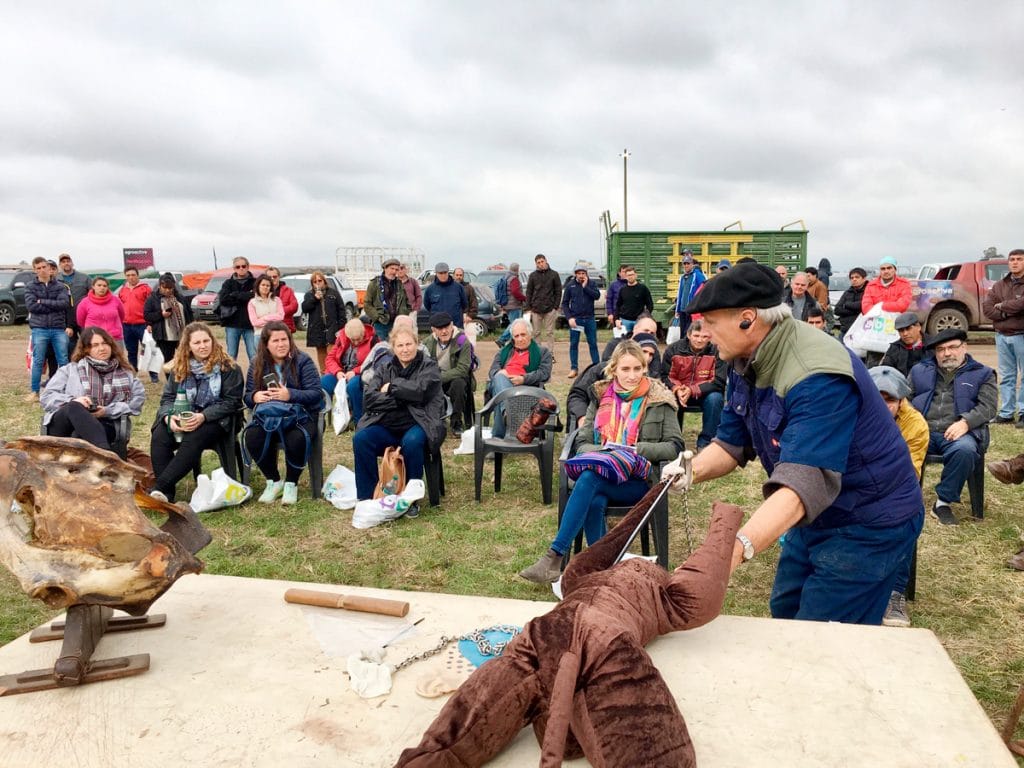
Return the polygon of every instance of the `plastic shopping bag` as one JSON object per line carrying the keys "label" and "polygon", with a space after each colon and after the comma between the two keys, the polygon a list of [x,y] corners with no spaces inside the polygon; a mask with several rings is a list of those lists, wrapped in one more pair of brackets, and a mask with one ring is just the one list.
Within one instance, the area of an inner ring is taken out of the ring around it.
{"label": "plastic shopping bag", "polygon": [[326,478],[322,491],[325,499],[338,509],[345,510],[354,508],[357,500],[355,477],[353,470],[341,465],[337,465]]}
{"label": "plastic shopping bag", "polygon": [[417,502],[425,496],[425,486],[422,480],[409,480],[402,494],[386,496],[382,498],[360,501],[356,503],[353,515],[352,526],[358,529],[366,529],[403,516],[412,504]]}
{"label": "plastic shopping bag", "polygon": [[332,409],[332,422],[335,433],[337,435],[346,430],[351,420],[351,413],[347,394],[346,383],[343,379],[339,379],[334,395],[334,401]]}
{"label": "plastic shopping bag", "polygon": [[209,476],[202,474],[198,477],[197,486],[190,500],[190,505],[195,512],[208,512],[232,506],[240,505],[251,497],[252,493],[251,488],[236,481],[227,475],[222,467],[217,467]]}
{"label": "plastic shopping bag", "polygon": [[879,302],[866,313],[859,315],[843,338],[844,345],[862,357],[868,352],[884,353],[891,343],[899,338],[894,323],[899,313],[883,311]]}
{"label": "plastic shopping bag", "polygon": [[681,336],[681,327],[679,318],[674,318],[672,321],[666,334],[666,345],[670,345],[680,340]]}
{"label": "plastic shopping bag", "polygon": [[[462,432],[459,446],[456,447],[453,452],[454,455],[473,455],[475,451],[475,427],[471,427]],[[484,427],[482,430],[482,436],[485,440],[492,438],[492,431],[490,427]]]}
{"label": "plastic shopping bag", "polygon": [[164,365],[164,361],[163,356],[152,335],[151,331],[147,329],[144,334],[141,347],[138,356],[138,370],[153,373],[159,373]]}

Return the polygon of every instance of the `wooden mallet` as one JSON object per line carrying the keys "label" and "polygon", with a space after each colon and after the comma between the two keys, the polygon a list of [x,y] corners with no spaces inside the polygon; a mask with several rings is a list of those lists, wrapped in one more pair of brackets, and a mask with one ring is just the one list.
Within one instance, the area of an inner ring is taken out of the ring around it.
{"label": "wooden mallet", "polygon": [[409,603],[400,601],[369,597],[348,595],[314,590],[300,589],[293,589],[286,590],[284,597],[287,602],[298,604],[338,609],[342,609],[401,617],[406,616],[409,611]]}

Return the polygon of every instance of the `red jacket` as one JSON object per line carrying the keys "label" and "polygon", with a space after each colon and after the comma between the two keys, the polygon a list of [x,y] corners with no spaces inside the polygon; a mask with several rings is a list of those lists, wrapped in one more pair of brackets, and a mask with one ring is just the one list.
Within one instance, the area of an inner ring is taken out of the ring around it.
{"label": "red jacket", "polygon": [[294,316],[299,308],[298,300],[293,290],[283,282],[280,282],[277,291],[273,294],[280,299],[284,310],[284,320],[283,320],[293,334],[296,330],[294,320]]}
{"label": "red jacket", "polygon": [[875,304],[882,302],[883,311],[901,313],[907,311],[912,301],[912,289],[908,280],[897,276],[888,287],[882,285],[880,277],[873,279],[866,286],[862,300],[862,313],[867,313]]}
{"label": "red jacket", "polygon": [[667,348],[662,359],[663,382],[674,394],[677,389],[684,386],[690,389],[690,400],[694,401],[707,394],[715,391],[724,393],[726,382],[727,366],[717,353],[717,348],[710,343],[699,352],[692,351],[688,338],[684,337]]}
{"label": "red jacket", "polygon": [[[347,350],[351,347],[352,343],[342,329],[338,333],[335,342],[328,353],[325,364],[325,373],[337,376],[341,373],[348,372],[342,370],[342,361]],[[373,327],[364,323],[364,335],[362,343],[356,349],[357,365],[351,370],[358,375],[362,372],[361,367],[371,349],[378,341],[374,333]]]}
{"label": "red jacket", "polygon": [[141,282],[133,288],[126,283],[122,285],[117,294],[125,309],[124,324],[146,324],[143,314],[143,307],[151,292],[150,286]]}

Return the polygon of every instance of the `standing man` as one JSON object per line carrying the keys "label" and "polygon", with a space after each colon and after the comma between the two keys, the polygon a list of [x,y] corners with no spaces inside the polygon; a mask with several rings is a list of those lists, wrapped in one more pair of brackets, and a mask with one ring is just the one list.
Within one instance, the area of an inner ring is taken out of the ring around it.
{"label": "standing man", "polygon": [[267,268],[265,274],[271,279],[272,287],[272,296],[280,298],[283,307],[284,315],[283,321],[288,327],[294,335],[296,329],[295,326],[294,317],[299,308],[298,300],[292,288],[282,281],[280,270],[272,266]]}
{"label": "standing man", "polygon": [[452,278],[448,264],[443,262],[436,264],[434,280],[424,292],[424,306],[431,315],[442,312],[447,313],[453,320],[458,319],[463,323],[469,306],[466,294],[461,285]]}
{"label": "standing man", "polygon": [[[840,344],[794,318],[781,300],[782,280],[769,266],[745,262],[710,280],[686,310],[703,314],[705,327],[729,368],[725,404],[716,438],[693,459],[692,482],[705,482],[727,474],[756,455],[768,475],[763,487],[765,499],[738,532],[731,562],[734,569],[787,534],[779,559],[770,605],[773,617],[880,625],[898,574],[910,559],[923,521],[923,503],[918,478],[900,432],[862,363]],[[679,476],[679,460],[667,466],[664,474]],[[676,487],[689,484],[684,475]]]}
{"label": "standing man", "polygon": [[554,332],[562,291],[561,281],[558,273],[550,268],[544,254],[538,254],[535,258],[535,270],[528,279],[526,290],[526,309],[531,312],[531,322],[534,340],[540,339],[546,329],[548,339],[548,348],[554,361]]}
{"label": "standing man", "polygon": [[572,379],[578,375],[579,365],[579,355],[578,348],[581,334],[585,334],[590,354],[592,365],[600,360],[597,345],[596,320],[594,314],[594,302],[600,298],[600,292],[590,284],[588,272],[585,266],[577,265],[574,270],[574,278],[566,283],[561,305],[562,312],[566,319],[570,330],[570,342],[569,346],[570,370],[568,378]]}
{"label": "standing man", "polygon": [[1024,249],[1014,249],[1008,255],[1009,273],[993,285],[983,301],[983,314],[992,321],[996,334],[996,344],[1000,398],[1000,406],[993,423],[1013,423],[1016,419],[1016,427],[1024,429]]}
{"label": "standing man", "polygon": [[464,427],[463,417],[466,409],[467,399],[471,397],[475,381],[472,370],[472,346],[465,334],[458,331],[451,317],[446,313],[440,312],[430,316],[431,336],[426,339],[425,345],[429,355],[437,362],[441,372],[441,384],[443,392],[451,400],[450,430],[452,437],[460,437]]}
{"label": "standing man", "polygon": [[52,279],[52,274],[46,258],[36,256],[31,263],[37,278],[26,287],[25,298],[28,311],[32,347],[31,390],[25,401],[38,403],[42,372],[49,348],[53,346],[58,367],[68,364],[68,350],[69,338],[66,332],[69,301],[69,291],[64,283]]}
{"label": "standing man", "polygon": [[626,285],[625,273],[630,267],[626,264],[621,264],[617,272],[616,279],[611,282],[606,292],[606,309],[607,321],[610,328],[616,327],[615,318],[618,296],[622,287]]}
{"label": "standing man", "polygon": [[255,359],[256,347],[253,329],[248,312],[248,303],[254,296],[255,276],[250,272],[248,259],[237,256],[233,261],[233,273],[224,283],[219,292],[219,311],[221,323],[225,330],[226,338],[226,351],[232,358],[237,360],[239,343],[244,340],[247,357],[250,362]]}
{"label": "standing man", "polygon": [[683,273],[678,281],[677,296],[674,309],[675,318],[679,320],[681,337],[685,337],[686,333],[691,321],[690,315],[685,312],[685,308],[690,302],[707,279],[699,265],[696,265],[691,250],[687,249],[683,251],[682,267]]}
{"label": "standing man", "polygon": [[75,270],[73,261],[69,254],[64,253],[59,256],[58,261],[60,272],[60,280],[68,285],[73,302],[73,306],[77,306],[80,301],[86,297],[91,286],[91,280],[89,275]]}
{"label": "standing man", "polygon": [[823,312],[827,312],[829,305],[829,298],[828,287],[819,279],[817,267],[808,267],[804,270],[808,281],[807,291],[818,303]]}
{"label": "standing man", "polygon": [[511,338],[510,329],[511,323],[522,317],[524,306],[526,302],[526,297],[518,263],[510,263],[509,272],[501,279],[505,281],[505,293],[507,300],[502,306],[508,318],[509,325],[495,341],[499,348],[503,347]]}
{"label": "standing man", "polygon": [[[134,267],[127,267],[124,271],[126,280],[119,290],[117,294],[125,309],[125,316],[123,324],[123,338],[129,362],[138,372],[138,349],[143,339],[147,325],[143,313],[145,303],[151,293],[150,287],[140,281],[138,269]],[[157,373],[149,372],[150,382],[158,381]]]}
{"label": "standing man", "polygon": [[783,281],[783,290],[786,291],[790,288],[790,282],[788,272],[788,268],[784,265],[779,265],[774,268],[776,272]]}
{"label": "standing man", "polygon": [[887,256],[880,259],[879,276],[867,284],[862,301],[861,308],[862,313],[866,313],[876,304],[881,303],[883,311],[899,313],[906,312],[912,300],[912,288],[909,281],[897,275],[897,265],[894,257]]}
{"label": "standing man", "polygon": [[793,316],[797,319],[806,322],[811,308],[820,308],[817,302],[808,292],[808,278],[805,272],[797,272],[791,280],[790,291],[784,302],[791,307]]}
{"label": "standing man", "polygon": [[617,298],[615,316],[617,325],[623,328],[627,333],[631,333],[636,322],[640,315],[646,313],[650,315],[653,311],[653,299],[647,286],[639,282],[635,268],[628,266],[625,273],[626,283],[620,290]]}
{"label": "standing man", "polygon": [[840,339],[849,331],[857,317],[861,314],[863,296],[866,286],[867,273],[863,268],[855,267],[848,272],[850,286],[841,296],[834,308],[834,312],[839,324]]}
{"label": "standing man", "polygon": [[409,313],[413,320],[415,325],[416,317],[423,304],[422,290],[418,280],[414,279],[409,273],[409,266],[405,262],[399,265],[398,275],[406,294],[407,302],[409,306]]}
{"label": "standing man", "polygon": [[472,320],[476,319],[478,315],[478,303],[475,291],[471,284],[465,281],[465,273],[463,268],[456,267],[453,272],[454,281],[461,286],[466,297],[467,303],[467,309],[463,319],[463,328],[468,328]]}
{"label": "standing man", "polygon": [[[373,325],[376,336],[382,341],[386,341],[393,327],[395,318],[401,314],[409,314],[409,305],[406,291],[399,277],[400,262],[394,258],[387,258],[382,263],[382,273],[369,283],[365,292],[363,311]],[[417,328],[415,318],[413,318],[413,329]]]}

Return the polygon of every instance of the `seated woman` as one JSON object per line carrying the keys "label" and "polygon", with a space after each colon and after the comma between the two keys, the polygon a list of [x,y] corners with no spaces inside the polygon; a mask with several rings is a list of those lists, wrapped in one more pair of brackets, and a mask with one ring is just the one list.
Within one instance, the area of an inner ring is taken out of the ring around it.
{"label": "seated woman", "polygon": [[[684,446],[676,415],[677,404],[674,396],[661,382],[647,376],[648,358],[636,341],[627,340],[616,346],[606,367],[605,380],[598,381],[592,388],[593,396],[584,421],[576,436],[576,453],[598,451],[609,444],[628,445],[654,465],[675,459]],[[588,468],[577,479],[564,509],[558,532],[548,551],[534,564],[520,572],[521,577],[537,583],[551,583],[559,578],[563,558],[581,530],[585,532],[588,544],[592,545],[606,533],[605,511],[609,503],[619,506],[631,505],[643,497],[649,487],[647,480],[631,478],[619,484]]]}
{"label": "seated woman", "polygon": [[[270,321],[262,327],[256,355],[249,368],[245,385],[244,404],[255,411],[244,436],[246,449],[266,478],[268,483],[258,502],[269,503],[281,496],[283,505],[297,502],[297,482],[308,460],[307,448],[312,431],[317,429],[317,415],[323,400],[319,377],[315,362],[295,346],[291,333],[282,321]],[[303,411],[295,414],[297,424],[284,429],[285,479],[282,483],[277,463],[277,454],[282,439],[279,431],[265,431],[259,416],[261,403],[283,403],[298,405]]]}
{"label": "seated woman", "polygon": [[109,281],[104,277],[95,277],[92,282],[92,286],[86,297],[79,302],[76,309],[76,320],[79,327],[83,328],[91,326],[101,328],[107,332],[113,339],[123,345],[123,326],[125,315],[125,308],[119,297],[109,290]]}
{"label": "seated woman", "polygon": [[365,384],[363,395],[364,411],[352,440],[358,500],[371,499],[379,477],[377,461],[387,447],[401,446],[407,480],[423,479],[424,449],[437,450],[444,441],[445,431],[443,420],[446,407],[437,363],[420,349],[417,334],[404,324],[393,330],[389,338],[393,355],[379,363],[370,382]]}
{"label": "seated woman", "polygon": [[254,330],[260,330],[269,322],[284,320],[284,310],[281,298],[273,296],[273,284],[271,279],[264,274],[255,280],[254,288],[255,296],[247,303],[248,316]]}
{"label": "seated woman", "polygon": [[124,349],[104,329],[88,326],[82,332],[70,363],[58,369],[41,394],[40,399],[44,412],[43,420],[49,435],[57,437],[76,437],[109,451],[115,435],[115,420],[126,414],[137,416],[141,413],[145,399],[145,388],[128,362]]}
{"label": "seated woman", "polygon": [[[233,429],[232,417],[242,408],[243,382],[240,368],[214,337],[209,326],[197,322],[184,327],[182,340],[170,365],[166,384],[151,432],[151,453],[156,483],[151,495],[161,500],[174,501],[176,484],[197,466],[203,451],[215,448],[225,433]],[[184,391],[192,417],[184,420],[172,413],[179,389]]]}
{"label": "seated woman", "polygon": [[353,421],[357,422],[362,414],[362,392],[361,379],[362,367],[371,349],[377,342],[372,325],[364,323],[356,317],[347,322],[327,355],[325,372],[321,379],[321,387],[333,397],[340,377],[346,380],[346,389]]}

